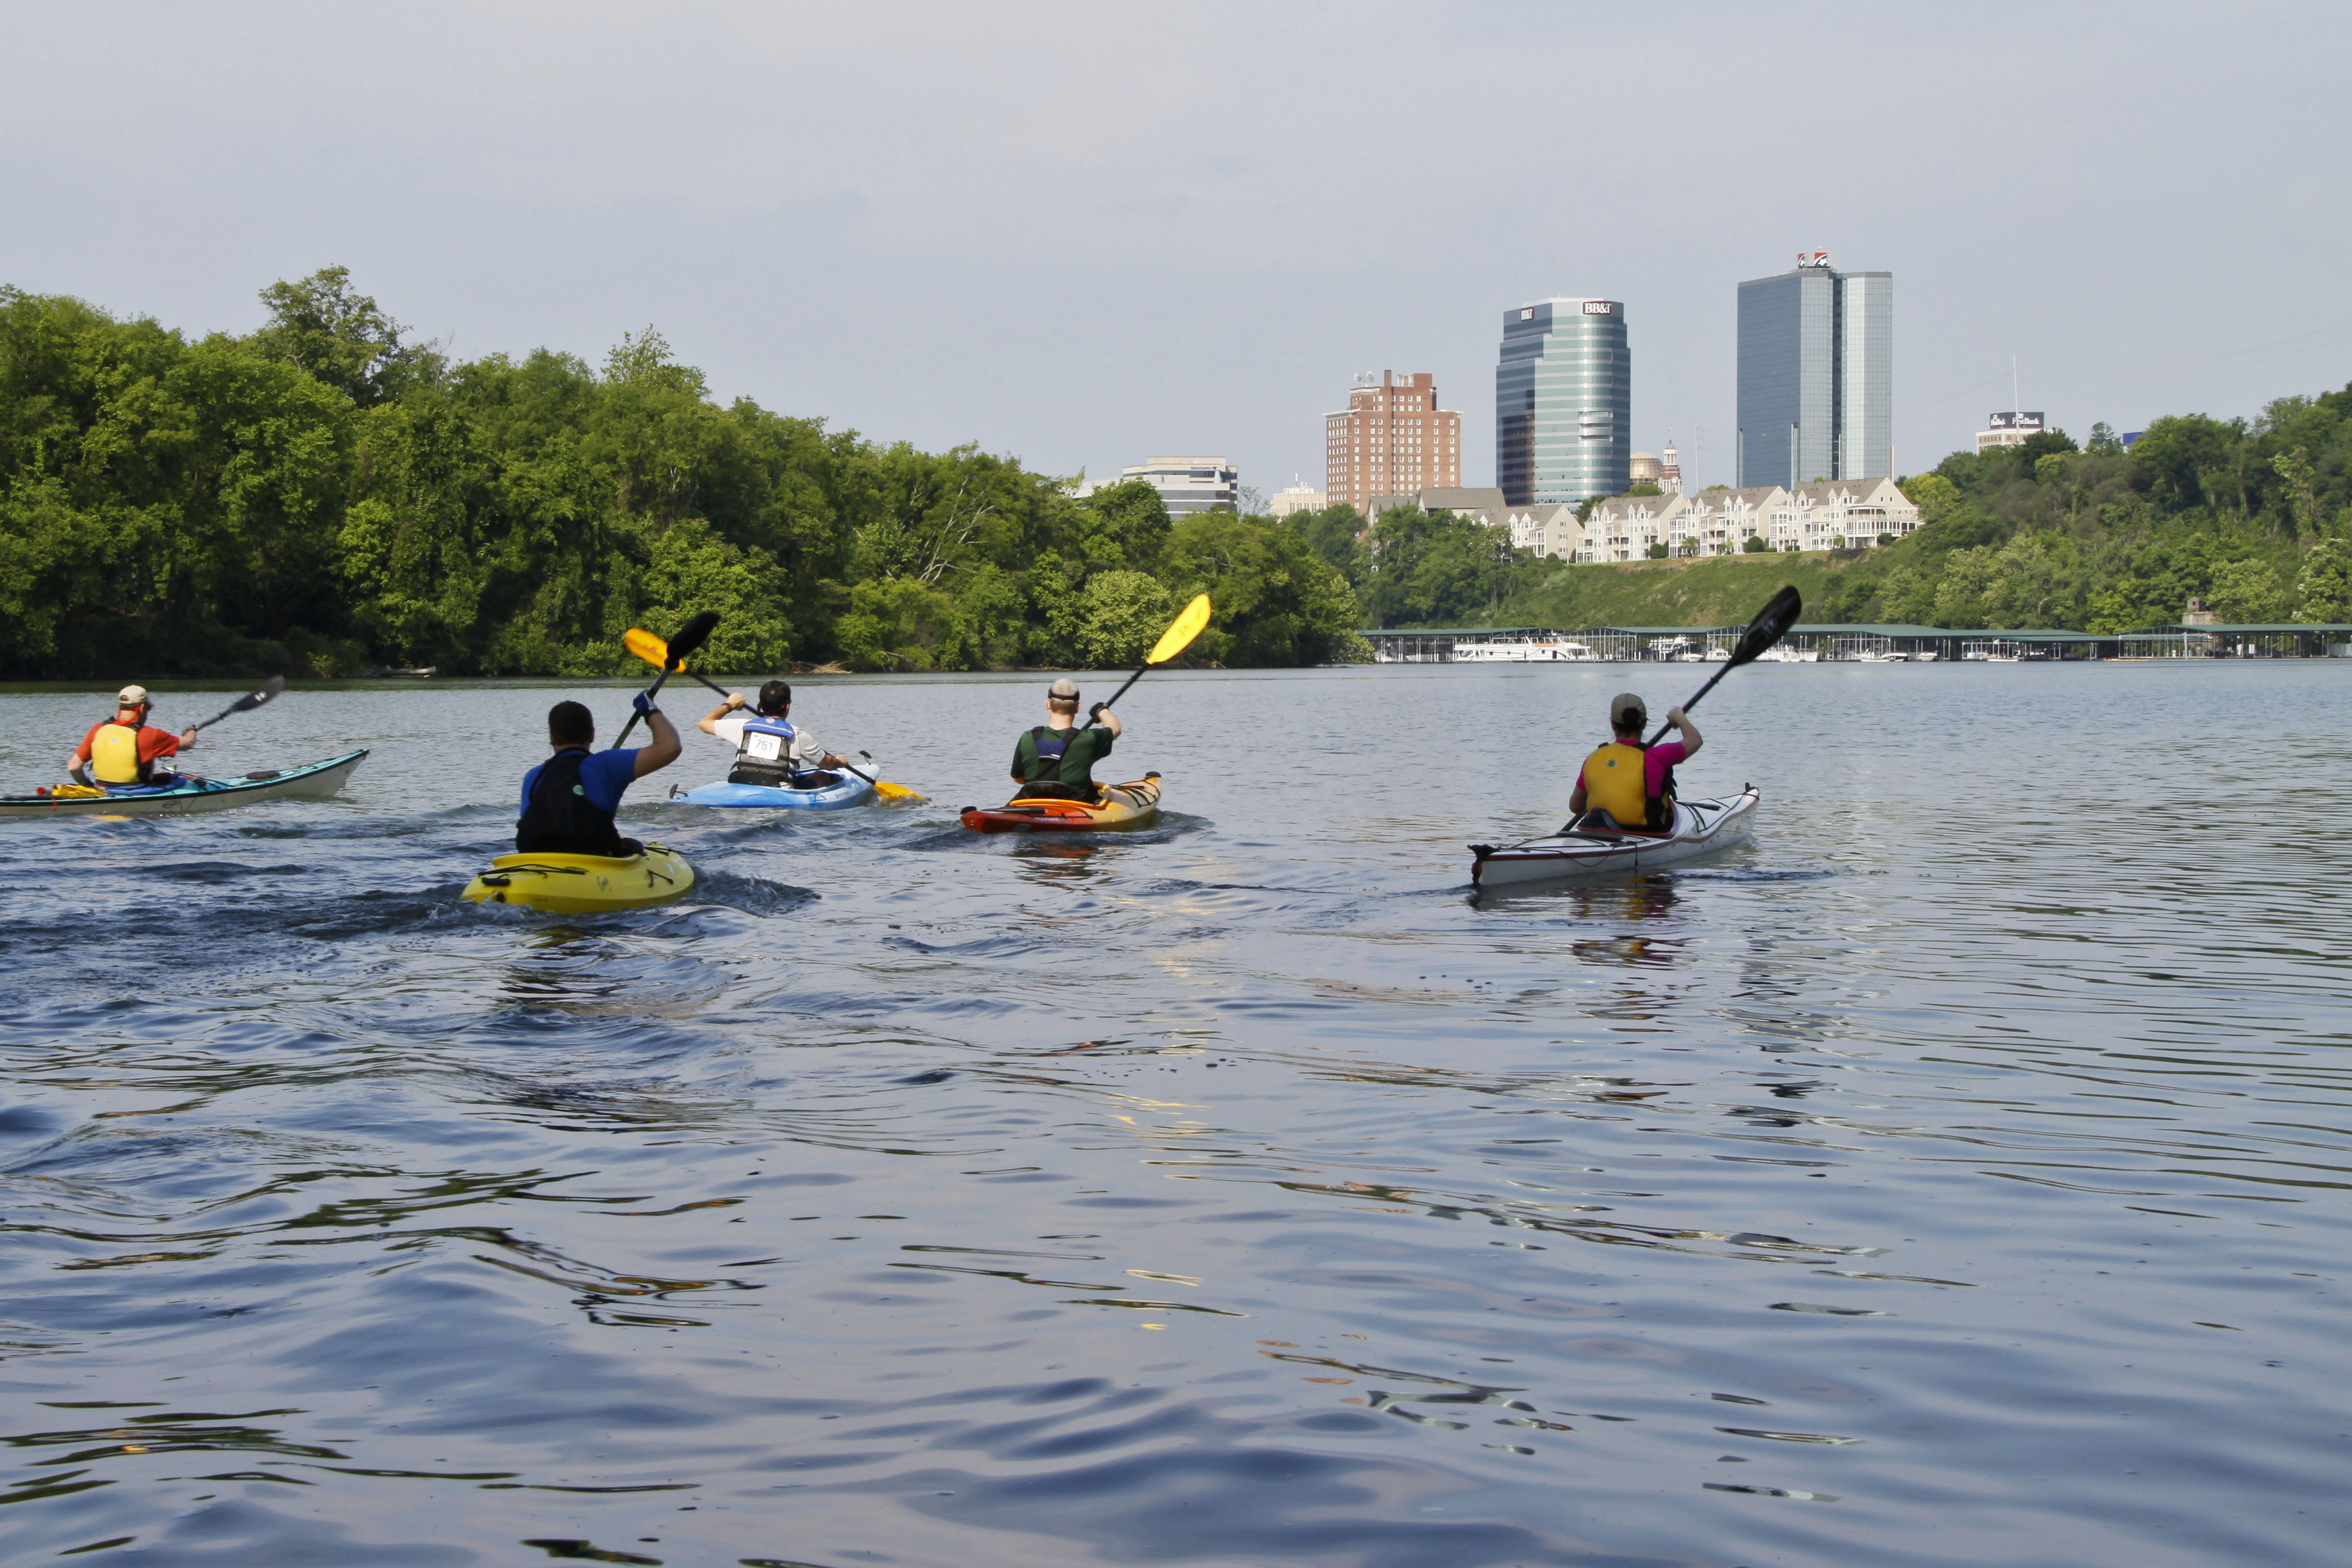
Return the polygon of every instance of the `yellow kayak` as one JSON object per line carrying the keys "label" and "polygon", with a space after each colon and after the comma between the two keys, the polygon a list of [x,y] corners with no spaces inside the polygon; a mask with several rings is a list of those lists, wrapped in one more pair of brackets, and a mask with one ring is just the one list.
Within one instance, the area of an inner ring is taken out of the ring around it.
{"label": "yellow kayak", "polygon": [[1018,797],[998,808],[964,807],[961,815],[964,827],[982,832],[1095,831],[1148,826],[1159,817],[1161,776],[1154,771],[1143,779],[1101,788],[1101,802],[1093,804],[1053,797]]}
{"label": "yellow kayak", "polygon": [[513,854],[500,857],[467,885],[462,896],[470,901],[507,903],[553,913],[589,914],[662,904],[681,898],[693,888],[696,874],[678,852],[649,844],[637,855],[623,858],[565,854]]}

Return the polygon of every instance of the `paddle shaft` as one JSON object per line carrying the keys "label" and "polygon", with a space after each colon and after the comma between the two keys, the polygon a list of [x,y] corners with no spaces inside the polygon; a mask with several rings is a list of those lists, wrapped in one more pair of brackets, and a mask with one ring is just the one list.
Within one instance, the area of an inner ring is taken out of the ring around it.
{"label": "paddle shaft", "polygon": [[1104,710],[1110,709],[1139,678],[1152,667],[1147,663],[1131,673],[1108,700],[1097,704],[1090,713],[1090,720]]}
{"label": "paddle shaft", "polygon": [[217,723],[237,712],[251,710],[266,703],[283,691],[283,677],[275,677],[268,684],[236,701],[217,714],[191,727],[191,733]]}
{"label": "paddle shaft", "polygon": [[[1685,713],[1732,670],[1754,660],[1785,637],[1801,612],[1801,603],[1793,586],[1783,586],[1750,623],[1724,667],[1717,671],[1683,707]],[[1654,746],[1664,738],[1670,724],[1663,724],[1647,743]]]}
{"label": "paddle shaft", "polygon": [[[615,741],[612,749],[619,749],[630,736],[642,714],[633,710],[631,717]],[[646,693],[649,698],[657,695],[671,671],[666,667],[658,675]]]}
{"label": "paddle shaft", "polygon": [[[1717,672],[1696,693],[1682,706],[1685,712],[1691,707],[1695,706],[1733,668],[1738,668],[1738,664],[1727,664]],[[1656,745],[1665,735],[1672,725],[1664,723],[1647,743],[1652,746]]]}
{"label": "paddle shaft", "polygon": [[[694,679],[713,691],[723,697],[730,697],[734,694],[712,679],[695,671],[685,671]],[[848,763],[845,759],[840,764],[843,769],[879,787],[881,781]]]}

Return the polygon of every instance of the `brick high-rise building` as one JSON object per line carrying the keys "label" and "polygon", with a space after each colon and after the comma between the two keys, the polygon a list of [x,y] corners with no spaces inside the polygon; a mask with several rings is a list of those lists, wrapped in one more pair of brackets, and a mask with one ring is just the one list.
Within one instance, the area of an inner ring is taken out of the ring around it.
{"label": "brick high-rise building", "polygon": [[1372,497],[1460,485],[1460,415],[1437,408],[1433,374],[1383,372],[1359,375],[1346,409],[1327,415],[1327,504],[1347,503],[1368,514]]}

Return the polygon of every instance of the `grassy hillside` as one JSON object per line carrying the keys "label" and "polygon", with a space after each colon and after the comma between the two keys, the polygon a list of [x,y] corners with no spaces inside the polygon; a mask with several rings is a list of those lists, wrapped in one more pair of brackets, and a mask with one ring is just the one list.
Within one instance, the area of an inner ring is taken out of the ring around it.
{"label": "grassy hillside", "polygon": [[1792,555],[1779,553],[1613,563],[1549,563],[1549,571],[1507,600],[1492,624],[1576,629],[1601,626],[1702,626],[1746,624],[1782,584],[1793,584],[1805,599],[1804,619],[1816,621],[1853,562],[1822,552]]}

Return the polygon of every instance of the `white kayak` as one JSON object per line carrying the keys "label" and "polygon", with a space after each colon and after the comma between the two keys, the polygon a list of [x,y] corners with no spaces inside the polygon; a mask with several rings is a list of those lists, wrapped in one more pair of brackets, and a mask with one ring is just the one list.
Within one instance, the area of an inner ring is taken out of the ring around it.
{"label": "white kayak", "polygon": [[1672,831],[1657,834],[1594,830],[1567,831],[1504,847],[1474,845],[1473,883],[1482,889],[1580,876],[1651,870],[1668,866],[1747,840],[1760,794],[1751,784],[1739,794],[1727,798],[1677,801]]}

